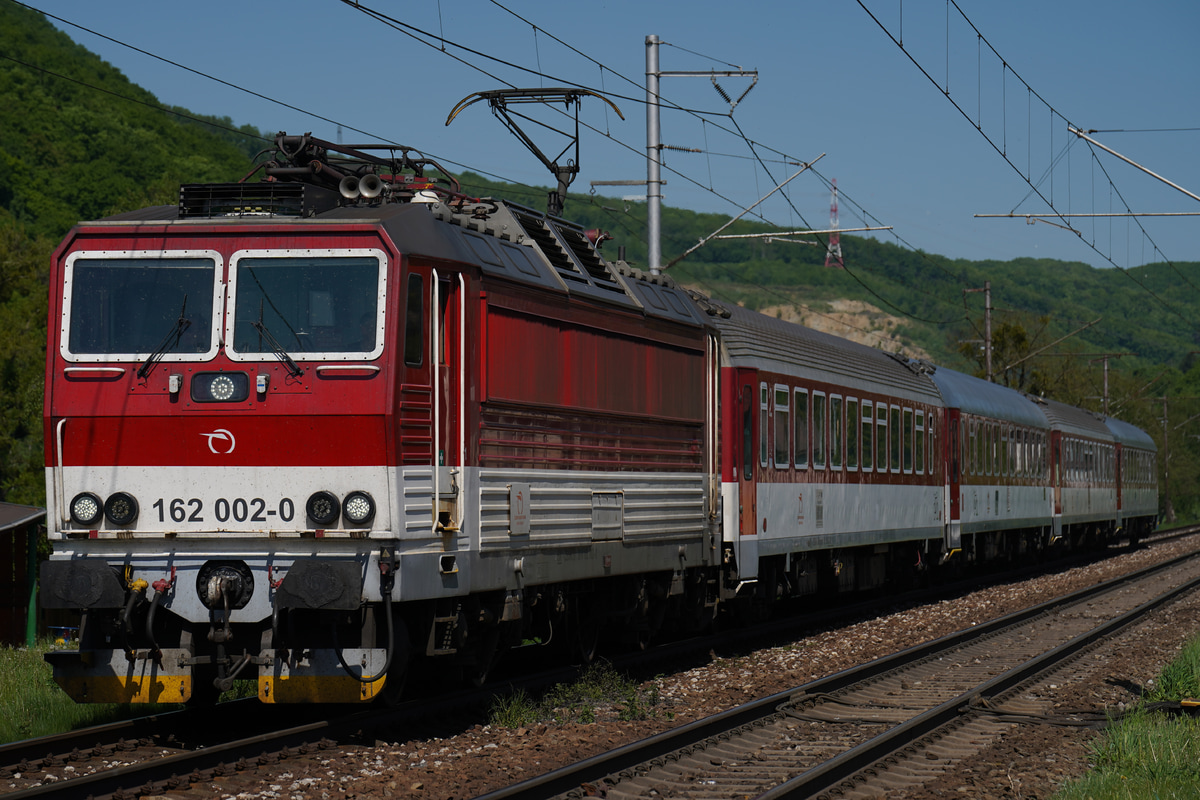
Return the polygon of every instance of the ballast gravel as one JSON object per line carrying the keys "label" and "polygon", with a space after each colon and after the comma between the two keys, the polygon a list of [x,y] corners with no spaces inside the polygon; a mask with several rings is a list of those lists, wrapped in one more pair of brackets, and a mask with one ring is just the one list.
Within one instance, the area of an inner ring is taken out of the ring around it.
{"label": "ballast gravel", "polygon": [[[992,587],[955,599],[874,618],[741,657],[712,659],[707,665],[654,679],[643,687],[659,698],[649,720],[620,720],[616,709],[597,709],[595,723],[542,724],[514,729],[477,725],[448,738],[415,739],[362,747],[346,747],[306,760],[291,760],[275,770],[262,769],[215,780],[165,797],[286,798],[293,800],[342,800],[389,797],[434,800],[472,798],[656,733],[997,617],[1195,549],[1200,537],[1195,536],[1128,553],[1065,572]],[[1017,727],[970,759],[919,788],[893,796],[907,800],[938,798],[1030,798],[1050,796],[1060,784],[1088,770],[1088,743],[1097,733],[1089,730],[1029,725]],[[1070,681],[1057,686],[1053,707],[1063,712],[1117,710],[1135,702],[1158,673],[1200,629],[1200,597],[1192,596],[1156,613],[1153,618],[1126,632],[1117,653],[1097,663],[1082,664]]]}

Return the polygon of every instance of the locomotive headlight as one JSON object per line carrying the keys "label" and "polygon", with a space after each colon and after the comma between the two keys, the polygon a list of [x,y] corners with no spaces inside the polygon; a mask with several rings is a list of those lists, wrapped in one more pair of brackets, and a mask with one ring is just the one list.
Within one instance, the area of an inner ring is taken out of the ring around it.
{"label": "locomotive headlight", "polygon": [[249,395],[249,379],[247,373],[235,372],[211,372],[195,374],[191,382],[191,399],[196,402],[239,402],[247,399]]}
{"label": "locomotive headlight", "polygon": [[210,391],[213,398],[218,401],[227,401],[235,394],[235,388],[233,380],[226,375],[220,375],[213,379],[209,386]]}
{"label": "locomotive headlight", "polygon": [[104,515],[112,525],[127,526],[135,521],[139,511],[137,502],[134,497],[124,492],[118,492],[111,495],[104,504]]}
{"label": "locomotive headlight", "polygon": [[306,504],[306,513],[312,522],[325,528],[335,524],[339,516],[340,507],[336,496],[327,491],[319,491],[310,496]]}
{"label": "locomotive headlight", "polygon": [[357,525],[368,525],[375,516],[375,504],[370,495],[362,491],[354,491],[347,495],[342,504],[342,512],[348,524]]}
{"label": "locomotive headlight", "polygon": [[69,507],[71,519],[78,525],[85,527],[91,527],[98,523],[103,511],[103,504],[98,496],[90,492],[84,492],[75,496],[72,500]]}

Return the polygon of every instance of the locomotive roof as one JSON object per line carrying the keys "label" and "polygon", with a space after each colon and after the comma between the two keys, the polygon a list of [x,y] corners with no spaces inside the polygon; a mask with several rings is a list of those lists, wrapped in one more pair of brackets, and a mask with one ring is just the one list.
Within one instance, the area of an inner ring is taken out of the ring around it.
{"label": "locomotive roof", "polygon": [[261,184],[224,184],[184,186],[179,206],[156,206],[107,217],[100,224],[158,223],[197,224],[322,224],[350,222],[382,225],[401,253],[473,264],[486,275],[626,308],[630,311],[695,326],[703,326],[702,315],[685,291],[667,276],[653,276],[603,259],[581,226],[519,205],[488,198],[466,206],[437,202],[404,202],[313,205],[314,187],[309,185],[265,182]]}
{"label": "locomotive roof", "polygon": [[1046,417],[1028,398],[1016,390],[940,366],[931,376],[948,408],[957,408],[964,412],[992,418],[1006,420],[1019,424],[1044,429],[1049,427]]}
{"label": "locomotive roof", "polygon": [[1107,417],[1104,421],[1105,425],[1112,433],[1116,440],[1124,446],[1148,450],[1154,452],[1158,451],[1153,439],[1145,432],[1133,425],[1117,418]]}
{"label": "locomotive roof", "polygon": [[711,315],[710,323],[720,331],[722,342],[722,366],[752,367],[771,372],[796,373],[798,368],[800,376],[817,380],[830,380],[851,389],[884,393],[941,406],[941,400],[927,373],[932,367],[922,362],[909,361],[869,347],[736,306],[708,302],[722,312]]}
{"label": "locomotive roof", "polygon": [[1067,433],[1113,441],[1113,433],[1098,416],[1091,412],[1057,401],[1028,395],[1041,410],[1054,429]]}

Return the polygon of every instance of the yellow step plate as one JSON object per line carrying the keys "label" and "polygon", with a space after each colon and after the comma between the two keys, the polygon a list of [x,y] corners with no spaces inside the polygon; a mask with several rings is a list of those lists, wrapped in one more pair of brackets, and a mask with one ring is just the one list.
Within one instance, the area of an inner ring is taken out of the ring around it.
{"label": "yellow step plate", "polygon": [[259,674],[258,695],[261,702],[268,703],[354,703],[371,701],[381,692],[386,681],[386,676],[369,683],[363,683],[344,675],[306,675],[280,676]]}

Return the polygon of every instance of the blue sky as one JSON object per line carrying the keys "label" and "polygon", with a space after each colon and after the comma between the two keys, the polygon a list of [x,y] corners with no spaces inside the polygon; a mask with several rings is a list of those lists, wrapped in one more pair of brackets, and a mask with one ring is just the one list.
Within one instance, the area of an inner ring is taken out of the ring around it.
{"label": "blue sky", "polygon": [[[582,151],[575,191],[587,191],[589,181],[645,178],[645,36],[658,35],[662,70],[757,69],[759,82],[732,113],[707,78],[663,78],[661,92],[667,101],[712,115],[663,112],[663,143],[707,152],[666,154],[666,204],[731,215],[753,203],[796,169],[786,159],[809,161],[842,191],[841,225],[888,225],[910,246],[956,258],[1005,260],[1029,255],[1129,267],[1156,260],[1200,261],[1200,217],[1142,218],[1147,237],[1129,219],[1075,220],[1083,236],[1045,224],[1028,225],[1023,219],[974,219],[974,213],[1045,213],[1046,205],[975,127],[976,122],[1059,210],[1081,213],[1124,211],[1123,201],[1140,212],[1199,212],[1200,203],[1070,136],[1065,124],[1107,131],[1094,138],[1200,195],[1200,130],[1161,131],[1199,127],[1200,5],[1192,0],[1144,0],[1135,6],[1114,0],[955,0],[862,0],[775,2],[547,2],[543,0],[427,0],[420,2],[367,1],[365,5],[451,42],[550,76],[545,79],[448,45],[444,54],[337,0],[298,0],[291,3],[32,0],[42,10],[224,80],[343,124],[346,144],[385,138],[412,146],[433,157],[518,182],[548,186],[551,176],[480,104],[468,108],[447,128],[443,122],[457,102],[475,91],[575,83],[610,92],[627,119],[623,123],[599,101],[584,102]],[[54,23],[164,102],[267,129],[337,138],[336,126],[184,71],[58,22]],[[829,221],[829,188],[817,175],[804,174],[759,209],[776,225],[825,228]],[[870,16],[874,14],[940,84],[936,88]],[[548,134],[534,134],[545,150],[558,152],[565,143]],[[745,79],[718,79],[734,98],[747,86]],[[760,165],[735,128],[760,145]],[[663,241],[665,261],[687,245]],[[970,121],[941,92],[946,83]],[[635,194],[638,188],[600,189],[610,195]],[[955,8],[967,16],[997,55],[968,26]]]}

